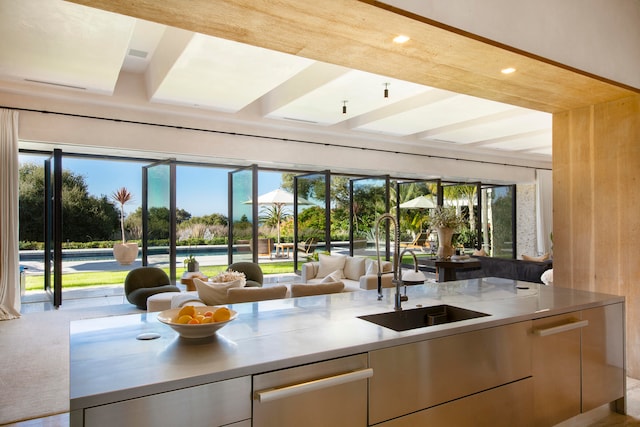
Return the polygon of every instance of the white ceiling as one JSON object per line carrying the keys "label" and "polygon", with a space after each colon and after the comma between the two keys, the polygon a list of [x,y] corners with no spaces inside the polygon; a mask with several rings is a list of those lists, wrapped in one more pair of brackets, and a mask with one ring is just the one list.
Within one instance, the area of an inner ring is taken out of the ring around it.
{"label": "white ceiling", "polygon": [[[358,132],[382,134],[403,143],[439,143],[483,152],[549,160],[551,156],[551,114],[544,113],[450,92],[221,39],[211,37],[57,0],[0,0],[0,80],[38,82],[34,85],[52,84],[64,89],[113,95],[121,71],[143,74],[149,102],[213,110],[230,114],[239,114],[250,105],[258,105],[261,118],[282,122],[312,124],[326,128],[345,129]],[[386,85],[390,97],[382,96]],[[343,104],[348,113],[342,114]]]}

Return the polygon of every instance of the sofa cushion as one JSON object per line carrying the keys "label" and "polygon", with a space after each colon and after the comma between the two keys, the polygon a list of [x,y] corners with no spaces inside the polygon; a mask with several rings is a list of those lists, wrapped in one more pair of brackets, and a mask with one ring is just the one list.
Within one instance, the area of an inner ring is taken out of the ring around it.
{"label": "sofa cushion", "polygon": [[338,293],[343,291],[345,286],[343,282],[339,281],[339,282],[326,283],[318,284],[291,284],[291,297],[298,297],[316,295],[321,295],[333,293]]}
{"label": "sofa cushion", "polygon": [[345,265],[346,256],[342,255],[333,255],[319,254],[319,265],[318,272],[316,276],[318,278],[323,278],[337,270],[343,270]]}
{"label": "sofa cushion", "polygon": [[255,287],[233,288],[228,289],[227,294],[227,303],[229,304],[247,302],[254,302],[277,299],[282,299],[286,297],[287,289],[286,285],[275,285],[277,286],[265,287]]}
{"label": "sofa cushion", "polygon": [[366,258],[362,257],[347,257],[345,260],[344,270],[343,268],[344,278],[352,280],[359,280],[359,278],[365,274],[365,264]]}
{"label": "sofa cushion", "polygon": [[343,274],[343,270],[337,270],[335,271],[330,273],[323,278],[320,282],[321,283],[328,283],[337,282],[344,278]]}

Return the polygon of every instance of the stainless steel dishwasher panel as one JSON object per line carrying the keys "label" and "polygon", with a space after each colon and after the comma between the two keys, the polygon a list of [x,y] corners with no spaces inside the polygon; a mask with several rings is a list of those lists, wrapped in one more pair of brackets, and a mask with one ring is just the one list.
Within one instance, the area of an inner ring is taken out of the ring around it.
{"label": "stainless steel dishwasher panel", "polygon": [[253,376],[253,427],[285,427],[289,426],[324,427],[329,425],[358,427],[367,425],[367,379],[374,373],[368,366],[366,353],[257,375]]}
{"label": "stainless steel dishwasher panel", "polygon": [[457,399],[531,376],[531,339],[530,335],[531,321],[518,323],[448,336],[374,351],[370,352],[370,367],[376,372],[370,381],[370,398],[369,402],[370,424],[374,424]]}

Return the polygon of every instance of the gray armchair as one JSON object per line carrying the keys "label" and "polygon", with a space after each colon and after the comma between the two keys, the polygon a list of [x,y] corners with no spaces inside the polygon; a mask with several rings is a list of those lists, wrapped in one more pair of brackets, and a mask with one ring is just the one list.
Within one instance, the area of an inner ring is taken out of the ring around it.
{"label": "gray armchair", "polygon": [[264,276],[259,264],[251,262],[239,262],[233,263],[228,266],[227,270],[231,270],[244,273],[246,277],[246,287],[263,287]]}
{"label": "gray armchair", "polygon": [[169,292],[181,292],[177,286],[172,285],[170,280],[166,273],[161,269],[156,267],[140,267],[130,271],[125,278],[124,287],[126,297],[128,301],[143,310],[147,310],[147,298],[158,293]]}

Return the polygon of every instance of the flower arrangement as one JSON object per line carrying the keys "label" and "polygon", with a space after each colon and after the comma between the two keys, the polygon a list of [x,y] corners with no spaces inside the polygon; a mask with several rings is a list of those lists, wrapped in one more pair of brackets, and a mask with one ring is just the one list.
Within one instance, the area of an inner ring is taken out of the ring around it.
{"label": "flower arrangement", "polygon": [[430,222],[432,227],[439,228],[449,228],[454,230],[458,228],[464,224],[464,220],[461,216],[457,214],[455,208],[451,207],[445,207],[439,206],[430,213]]}
{"label": "flower arrangement", "polygon": [[227,270],[211,278],[210,281],[216,283],[225,283],[234,281],[240,279],[246,280],[245,273],[232,270]]}

